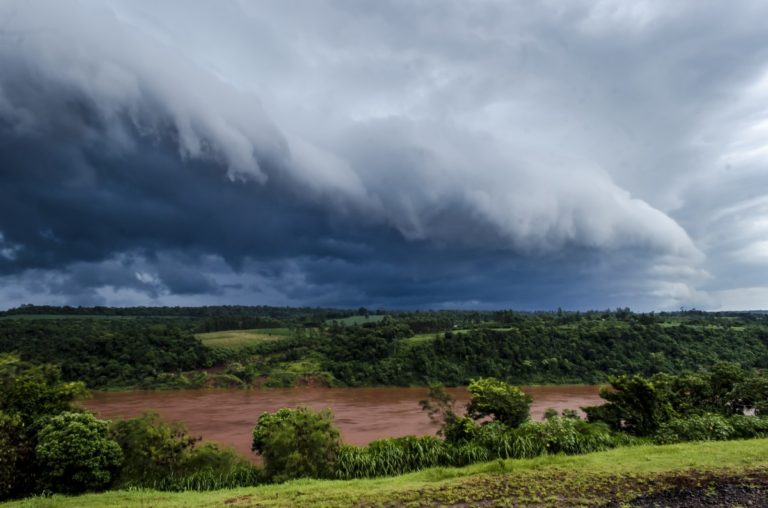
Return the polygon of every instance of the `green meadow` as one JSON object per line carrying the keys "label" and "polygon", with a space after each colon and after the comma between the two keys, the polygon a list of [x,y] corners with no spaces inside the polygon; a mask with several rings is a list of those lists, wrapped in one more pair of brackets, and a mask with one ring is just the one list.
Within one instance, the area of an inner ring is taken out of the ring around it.
{"label": "green meadow", "polygon": [[196,334],[195,337],[201,340],[204,345],[211,348],[239,349],[253,345],[261,342],[279,340],[290,336],[292,332],[289,328],[272,328],[268,329],[232,330]]}

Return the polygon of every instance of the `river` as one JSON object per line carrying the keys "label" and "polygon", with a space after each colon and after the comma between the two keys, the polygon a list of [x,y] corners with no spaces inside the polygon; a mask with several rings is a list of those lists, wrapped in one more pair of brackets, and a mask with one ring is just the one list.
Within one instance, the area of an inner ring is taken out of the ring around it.
{"label": "river", "polygon": [[[373,388],[301,388],[243,390],[239,389],[163,391],[96,392],[81,404],[106,419],[132,418],[148,411],[157,411],[164,420],[184,422],[192,435],[233,447],[243,455],[250,457],[251,431],[262,412],[303,405],[318,409],[331,407],[345,443],[361,445],[380,438],[401,436],[434,434],[437,430],[417,403],[429,393],[426,388],[377,387]],[[562,409],[601,404],[596,385],[558,385],[520,387],[534,397],[531,412],[533,419],[541,419],[547,408]],[[447,389],[457,400],[456,410],[463,408],[469,398],[464,388]]]}

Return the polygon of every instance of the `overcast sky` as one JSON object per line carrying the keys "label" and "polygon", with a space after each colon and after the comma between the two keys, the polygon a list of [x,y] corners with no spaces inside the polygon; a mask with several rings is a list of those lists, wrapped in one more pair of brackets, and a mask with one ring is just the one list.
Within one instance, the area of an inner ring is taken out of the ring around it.
{"label": "overcast sky", "polygon": [[409,308],[601,309],[627,306],[637,309],[768,309],[768,2],[756,1],[381,1],[1,0],[0,5],[0,309],[25,303],[125,305],[252,304]]}

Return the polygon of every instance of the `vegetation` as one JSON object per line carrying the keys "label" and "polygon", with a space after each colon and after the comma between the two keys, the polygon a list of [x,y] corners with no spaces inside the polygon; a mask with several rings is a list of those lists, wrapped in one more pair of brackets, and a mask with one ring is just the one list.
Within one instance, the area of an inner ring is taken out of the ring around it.
{"label": "vegetation", "polygon": [[260,476],[253,465],[230,450],[211,444],[196,446],[199,439],[190,437],[182,426],[166,424],[151,414],[135,419],[110,424],[76,408],[72,403],[85,394],[83,384],[62,382],[59,370],[52,365],[32,365],[13,356],[0,357],[0,500],[43,492],[77,493],[102,490],[115,486],[130,487],[140,486],[171,490],[188,488],[191,484],[199,488],[217,488],[257,484]]}
{"label": "vegetation", "polygon": [[[0,355],[0,500],[45,492],[79,493],[114,488],[178,490],[235,488],[302,478],[355,479],[398,475],[433,467],[452,468],[493,460],[506,468],[509,460],[558,455],[575,455],[652,444],[768,438],[768,319],[765,315],[684,313],[661,316],[628,312],[524,314],[507,312],[481,313],[462,312],[373,314],[365,309],[349,312],[328,310],[232,307],[193,309],[118,309],[60,309],[61,320],[53,317],[55,309],[27,307],[7,312],[0,321],[0,350],[16,353]],[[381,439],[361,448],[342,444],[331,412],[297,408],[262,414],[253,431],[253,449],[265,460],[262,470],[234,453],[189,435],[182,425],[165,423],[153,414],[118,422],[105,422],[75,408],[72,403],[85,393],[85,383],[92,387],[287,386],[303,382],[350,385],[431,384],[430,398],[421,405],[440,426],[439,436]],[[530,398],[514,384],[550,381],[603,381],[611,383],[602,393],[604,405],[586,408],[587,420],[580,419],[575,411],[549,412],[543,422],[529,421]],[[491,499],[485,486],[529,499],[542,493],[537,485],[527,489],[506,476],[431,492],[433,503],[459,504]],[[606,484],[581,490],[583,497],[643,491],[635,480],[607,475]],[[459,411],[441,384],[467,383],[471,398],[464,411]],[[392,493],[393,504],[422,503],[424,498]],[[563,481],[578,492],[577,478],[562,474]],[[753,472],[768,484],[768,469]],[[559,501],[570,492],[553,486]],[[653,477],[659,485],[669,485],[666,479]],[[219,365],[213,376],[204,370]],[[375,500],[361,495],[362,503]]]}
{"label": "vegetation", "polygon": [[[768,368],[768,315],[757,313],[704,313],[696,311],[662,314],[635,314],[626,309],[584,313],[523,313],[507,311],[373,312],[366,309],[348,310],[235,306],[188,308],[89,308],[25,306],[0,313],[0,352],[12,352],[35,364],[52,363],[59,365],[64,379],[83,381],[90,388],[198,388],[208,386],[244,387],[313,384],[357,386],[467,385],[473,378],[492,377],[518,385],[556,383],[601,383],[621,374],[648,376],[709,368],[721,361],[737,362],[747,368]],[[215,366],[216,375],[205,372]]]}
{"label": "vegetation", "polygon": [[287,328],[266,328],[264,329],[236,330],[221,331],[196,334],[195,337],[201,341],[206,346],[210,348],[239,349],[246,348],[263,341],[279,340],[292,335],[292,331]]}
{"label": "vegetation", "polygon": [[64,412],[49,419],[38,434],[35,454],[40,474],[40,482],[44,489],[55,492],[74,493],[103,490],[114,482],[123,460],[123,453],[120,446],[109,434],[109,425],[107,421],[97,420],[92,414],[82,413]]}
{"label": "vegetation", "polygon": [[703,490],[712,494],[718,485],[729,484],[745,489],[768,483],[768,439],[745,441],[687,443],[665,446],[638,446],[576,456],[546,455],[531,459],[498,460],[459,468],[433,468],[395,477],[343,481],[335,480],[298,480],[282,484],[204,492],[193,491],[174,493],[149,490],[124,490],[73,497],[56,496],[31,498],[8,504],[9,508],[76,508],[151,506],[161,508],[219,506],[303,507],[310,506],[427,506],[448,505],[469,506],[514,504],[539,507],[621,505],[641,495],[662,492],[674,487]]}
{"label": "vegetation", "polygon": [[533,399],[517,387],[492,378],[481,378],[471,381],[468,387],[471,398],[466,410],[470,417],[476,420],[488,417],[509,427],[514,428],[518,427],[530,417],[530,405]]}
{"label": "vegetation", "polygon": [[333,416],[329,409],[317,413],[308,408],[295,409],[281,409],[274,413],[264,413],[259,419],[253,433],[252,449],[263,456],[265,463],[265,474],[267,478],[278,482],[301,477],[312,477],[316,478],[331,477],[337,458],[340,445],[340,434],[333,421]]}

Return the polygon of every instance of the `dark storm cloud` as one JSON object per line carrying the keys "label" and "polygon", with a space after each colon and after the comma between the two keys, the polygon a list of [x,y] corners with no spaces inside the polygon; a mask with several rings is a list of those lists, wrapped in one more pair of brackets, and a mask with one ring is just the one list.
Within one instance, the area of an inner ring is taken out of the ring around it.
{"label": "dark storm cloud", "polygon": [[[749,286],[752,297],[768,296],[768,207],[764,202],[768,100],[768,37],[761,23],[768,11],[760,2],[718,3],[598,2],[264,2],[80,2],[18,1],[0,4],[0,306],[35,301],[120,304],[249,303],[401,306],[634,307],[733,306],[735,291]],[[745,266],[757,277],[743,277]]]}

